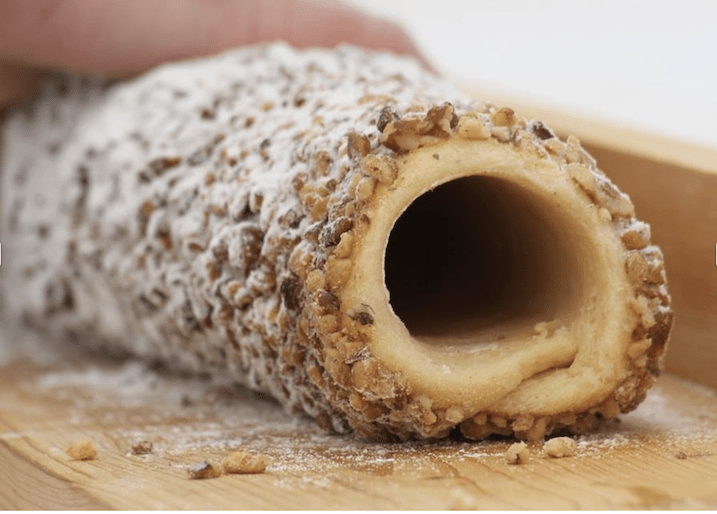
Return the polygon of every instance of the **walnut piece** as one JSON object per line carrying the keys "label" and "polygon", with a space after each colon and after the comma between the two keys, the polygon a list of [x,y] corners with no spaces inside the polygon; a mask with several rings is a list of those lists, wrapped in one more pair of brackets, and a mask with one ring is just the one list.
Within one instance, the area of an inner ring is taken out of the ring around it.
{"label": "walnut piece", "polygon": [[67,448],[66,453],[74,460],[94,460],[97,456],[98,452],[94,443],[91,439],[86,439],[74,442]]}
{"label": "walnut piece", "polygon": [[221,473],[220,469],[215,466],[210,462],[206,460],[192,466],[187,469],[190,479],[207,479],[220,477]]}
{"label": "walnut piece", "polygon": [[508,449],[505,455],[508,464],[524,464],[528,462],[530,457],[530,450],[525,442],[519,442],[511,445]]}
{"label": "walnut piece", "polygon": [[557,437],[546,441],[543,447],[544,452],[549,456],[554,458],[571,457],[574,455],[576,448],[576,442],[572,439],[568,437]]}
{"label": "walnut piece", "polygon": [[153,449],[153,444],[151,441],[143,440],[137,442],[132,445],[130,449],[130,453],[134,455],[143,455],[147,454],[152,453]]}
{"label": "walnut piece", "polygon": [[268,459],[264,454],[253,455],[243,451],[236,451],[231,453],[222,460],[221,467],[224,474],[259,474],[265,471],[268,464]]}

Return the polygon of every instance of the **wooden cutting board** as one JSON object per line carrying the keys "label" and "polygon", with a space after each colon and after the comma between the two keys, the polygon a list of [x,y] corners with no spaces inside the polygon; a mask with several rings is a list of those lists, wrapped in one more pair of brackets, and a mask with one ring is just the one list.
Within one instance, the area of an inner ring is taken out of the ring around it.
{"label": "wooden cutting board", "polygon": [[[575,456],[557,459],[544,456],[541,443],[531,444],[531,459],[526,465],[508,465],[504,455],[511,441],[418,443],[400,444],[365,443],[323,433],[310,420],[288,417],[276,403],[253,393],[194,377],[184,377],[150,369],[137,362],[122,363],[77,356],[59,366],[55,357],[47,357],[39,364],[25,360],[0,368],[0,508],[25,509],[441,509],[616,509],[717,508],[717,392],[670,375],[663,376],[642,407],[618,421],[605,424],[599,432],[578,438]],[[264,474],[230,475],[204,480],[190,480],[187,468],[204,460],[218,464],[225,455],[236,449],[267,455],[270,464]],[[99,452],[95,460],[74,462],[65,451],[72,442],[91,439]],[[139,441],[151,441],[154,450],[147,455],[133,455],[130,448]]]}
{"label": "wooden cutting board", "polygon": [[[541,118],[562,133],[575,132],[619,185],[632,196],[640,217],[652,223],[654,239],[665,249],[676,318],[667,365],[671,373],[664,375],[638,410],[604,426],[599,432],[578,438],[574,457],[555,459],[544,456],[541,443],[531,444],[531,461],[522,465],[507,465],[504,455],[511,441],[497,439],[479,443],[456,440],[433,443],[387,444],[365,443],[323,433],[310,420],[288,416],[269,398],[198,377],[179,376],[135,362],[114,362],[66,348],[42,349],[42,341],[12,335],[24,349],[14,356],[0,354],[0,508],[106,509],[614,509],[717,508],[717,339],[717,267],[714,260],[717,241],[717,151],[668,140],[540,108],[495,95],[484,95],[516,107],[520,114]],[[204,480],[190,479],[186,468],[205,460],[215,463],[236,449],[267,455],[270,464],[264,474],[223,476]],[[65,451],[72,442],[90,439],[99,451],[96,460],[72,461]],[[153,451],[145,455],[133,455],[130,447],[141,440],[153,443]]]}

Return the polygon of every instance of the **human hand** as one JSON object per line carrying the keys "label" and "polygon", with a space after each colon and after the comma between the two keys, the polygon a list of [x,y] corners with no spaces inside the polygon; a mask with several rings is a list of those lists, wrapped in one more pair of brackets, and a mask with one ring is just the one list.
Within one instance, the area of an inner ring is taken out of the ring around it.
{"label": "human hand", "polygon": [[0,3],[0,110],[32,95],[43,75],[53,69],[109,78],[121,78],[138,74],[162,62],[214,53],[231,47],[281,39],[297,47],[316,46],[332,47],[341,41],[375,49],[384,49],[421,58],[416,46],[398,25],[374,18],[334,0],[5,0]]}

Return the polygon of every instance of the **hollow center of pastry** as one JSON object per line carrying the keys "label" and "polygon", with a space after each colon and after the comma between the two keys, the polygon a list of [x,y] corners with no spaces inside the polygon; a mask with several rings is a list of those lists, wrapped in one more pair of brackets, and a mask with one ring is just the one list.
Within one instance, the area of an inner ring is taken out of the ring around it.
{"label": "hollow center of pastry", "polygon": [[467,176],[441,185],[417,198],[398,219],[390,233],[385,260],[385,283],[389,292],[391,307],[415,339],[434,344],[457,344],[509,340],[533,334],[537,322],[559,320],[555,325],[567,325],[576,314],[585,279],[580,264],[580,250],[573,247],[568,222],[543,199],[505,179],[488,176]]}

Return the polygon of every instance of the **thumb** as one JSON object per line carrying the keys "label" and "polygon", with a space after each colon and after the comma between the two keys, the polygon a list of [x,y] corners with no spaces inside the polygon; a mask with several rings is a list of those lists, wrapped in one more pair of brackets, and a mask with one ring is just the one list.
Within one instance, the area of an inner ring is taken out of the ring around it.
{"label": "thumb", "polygon": [[380,48],[420,57],[417,49],[406,33],[395,24],[380,20],[333,0],[151,0],[35,0],[5,0],[0,3],[0,59],[42,69],[61,69],[90,74],[117,77],[139,73],[161,62],[213,53],[236,46],[281,39],[295,46],[333,46],[341,41],[376,49]]}

